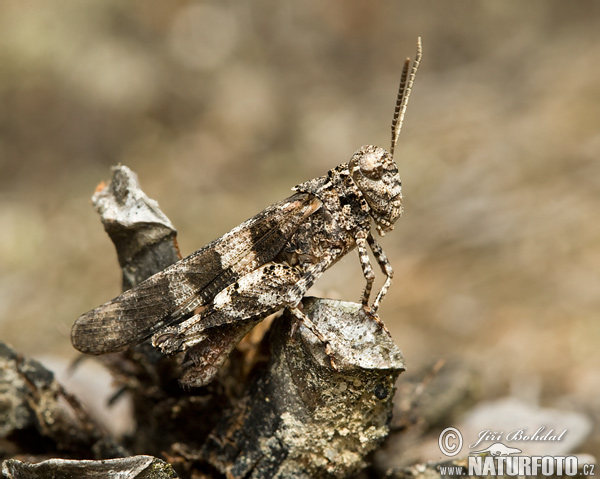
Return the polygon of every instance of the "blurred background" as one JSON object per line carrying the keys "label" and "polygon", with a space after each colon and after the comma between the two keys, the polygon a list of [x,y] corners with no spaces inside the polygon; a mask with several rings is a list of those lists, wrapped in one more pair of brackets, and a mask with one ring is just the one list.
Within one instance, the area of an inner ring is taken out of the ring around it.
{"label": "blurred background", "polygon": [[[157,201],[178,229],[180,249],[185,256],[291,192],[291,187],[348,160],[363,143],[389,148],[391,120],[403,59],[414,56],[417,37],[422,36],[424,55],[395,155],[403,181],[405,212],[393,232],[381,240],[397,275],[380,313],[405,356],[409,370],[425,369],[440,359],[458,359],[481,374],[483,398],[511,395],[600,418],[600,28],[600,3],[592,1],[531,0],[527,2],[457,0],[371,3],[354,0],[287,2],[63,0],[0,1],[0,338],[27,355],[76,358],[69,340],[70,327],[78,315],[119,294],[121,276],[114,251],[89,200],[98,182],[110,179],[110,166],[121,162],[135,170],[146,193]],[[356,254],[351,254],[322,278],[310,293],[358,301],[364,281]],[[596,453],[600,448],[597,429],[583,450]]]}

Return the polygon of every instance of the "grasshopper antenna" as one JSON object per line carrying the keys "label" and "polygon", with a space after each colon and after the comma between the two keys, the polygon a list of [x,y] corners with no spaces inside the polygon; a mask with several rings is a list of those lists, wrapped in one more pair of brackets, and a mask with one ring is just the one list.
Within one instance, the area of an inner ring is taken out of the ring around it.
{"label": "grasshopper antenna", "polygon": [[410,58],[406,58],[401,77],[399,89],[392,122],[392,133],[390,153],[393,158],[395,146],[396,146],[401,129],[409,98],[417,71],[422,57],[422,50],[421,37],[418,37],[416,56],[410,74],[408,74],[410,63]]}

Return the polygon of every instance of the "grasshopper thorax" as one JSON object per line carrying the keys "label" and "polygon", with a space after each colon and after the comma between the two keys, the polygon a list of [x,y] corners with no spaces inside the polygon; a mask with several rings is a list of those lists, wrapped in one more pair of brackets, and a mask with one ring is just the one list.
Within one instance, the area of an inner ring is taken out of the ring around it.
{"label": "grasshopper thorax", "polygon": [[390,153],[382,148],[370,145],[365,145],[355,152],[348,165],[351,177],[367,202],[369,209],[369,213],[374,220],[379,234],[384,235],[384,233],[393,229],[393,225],[402,213],[402,205],[401,182],[398,169]]}

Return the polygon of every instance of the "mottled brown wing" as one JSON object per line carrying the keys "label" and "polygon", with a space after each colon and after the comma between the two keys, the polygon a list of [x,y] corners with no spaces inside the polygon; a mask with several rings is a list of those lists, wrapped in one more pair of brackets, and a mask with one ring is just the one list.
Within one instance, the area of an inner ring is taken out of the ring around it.
{"label": "mottled brown wing", "polygon": [[315,196],[305,193],[298,193],[269,207],[198,251],[174,264],[112,300],[80,316],[73,325],[71,336],[74,347],[82,352],[90,354],[101,354],[119,351],[143,341],[165,326],[173,324],[198,308],[208,304],[220,291],[240,277],[273,259],[281,250],[303,221],[320,207],[321,203]]}

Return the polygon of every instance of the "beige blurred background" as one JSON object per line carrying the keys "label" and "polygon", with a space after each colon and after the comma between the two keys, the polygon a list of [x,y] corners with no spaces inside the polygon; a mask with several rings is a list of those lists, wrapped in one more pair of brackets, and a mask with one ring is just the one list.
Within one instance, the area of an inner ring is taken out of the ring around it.
{"label": "beige blurred background", "polygon": [[[460,358],[483,374],[483,397],[491,398],[506,394],[538,395],[542,405],[577,410],[600,419],[600,3],[593,1],[530,0],[526,2],[460,0],[409,2],[322,1],[286,2],[63,0],[0,1],[0,337],[25,354],[76,357],[68,338],[74,318],[119,293],[120,274],[115,255],[89,200],[98,182],[109,179],[111,164],[124,163],[136,171],[146,192],[155,199],[177,227],[182,254],[187,255],[270,204],[289,195],[291,187],[348,160],[362,144],[389,145],[389,129],[402,62],[414,54],[417,36],[422,35],[424,54],[396,154],[403,181],[406,211],[393,232],[381,240],[397,274],[381,314],[413,371],[432,364],[439,358]],[[327,273],[312,292],[357,301],[364,282],[355,253]],[[597,435],[586,448],[599,449]]]}

